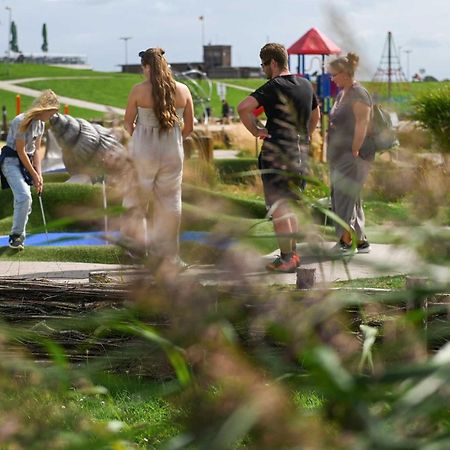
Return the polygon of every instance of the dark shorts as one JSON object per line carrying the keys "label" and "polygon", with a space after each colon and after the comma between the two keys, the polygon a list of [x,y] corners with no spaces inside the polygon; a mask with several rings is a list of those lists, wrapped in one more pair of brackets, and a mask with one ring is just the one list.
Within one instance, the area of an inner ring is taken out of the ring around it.
{"label": "dark shorts", "polygon": [[276,202],[280,200],[298,200],[304,188],[304,180],[300,179],[302,174],[300,156],[300,150],[298,146],[290,147],[290,151],[280,151],[272,145],[264,143],[258,158],[258,167],[261,171],[261,177],[263,184],[265,200],[267,207],[271,206]]}

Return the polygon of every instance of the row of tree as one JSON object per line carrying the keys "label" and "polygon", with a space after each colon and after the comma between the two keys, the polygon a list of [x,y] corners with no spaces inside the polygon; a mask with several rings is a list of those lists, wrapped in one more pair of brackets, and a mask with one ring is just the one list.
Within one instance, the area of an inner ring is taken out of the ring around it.
{"label": "row of tree", "polygon": [[[10,34],[9,47],[11,51],[16,52],[20,52],[20,50],[18,44],[18,36],[17,27],[14,21],[11,22]],[[47,28],[45,22],[42,27],[42,36],[43,42],[41,46],[41,50],[44,52],[48,52],[48,51]]]}

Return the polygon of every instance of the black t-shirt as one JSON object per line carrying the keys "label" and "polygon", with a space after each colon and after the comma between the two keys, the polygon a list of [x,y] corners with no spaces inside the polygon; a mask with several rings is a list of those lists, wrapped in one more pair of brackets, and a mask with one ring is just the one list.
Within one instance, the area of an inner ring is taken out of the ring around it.
{"label": "black t-shirt", "polygon": [[291,74],[276,77],[270,80],[251,94],[258,102],[260,106],[263,106],[268,120],[266,126],[271,137],[267,140],[274,143],[297,143],[299,134],[303,142],[308,141],[308,127],[311,115],[311,111],[315,109],[318,105],[317,99],[313,91],[311,83],[307,80],[296,75]]}

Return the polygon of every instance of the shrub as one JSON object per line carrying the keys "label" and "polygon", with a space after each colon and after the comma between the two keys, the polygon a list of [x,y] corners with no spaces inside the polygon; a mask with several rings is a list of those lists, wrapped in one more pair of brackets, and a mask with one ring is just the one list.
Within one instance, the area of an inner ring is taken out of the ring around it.
{"label": "shrub", "polygon": [[419,97],[414,102],[415,110],[415,118],[421,122],[424,126],[432,132],[436,140],[442,151],[450,154],[450,88],[447,88],[431,91]]}
{"label": "shrub", "polygon": [[238,175],[246,172],[257,171],[257,162],[256,158],[237,158],[235,159],[225,159],[215,160],[214,163],[219,173],[220,177],[224,182],[236,184],[239,183],[246,183],[253,182],[257,174],[248,174]]}

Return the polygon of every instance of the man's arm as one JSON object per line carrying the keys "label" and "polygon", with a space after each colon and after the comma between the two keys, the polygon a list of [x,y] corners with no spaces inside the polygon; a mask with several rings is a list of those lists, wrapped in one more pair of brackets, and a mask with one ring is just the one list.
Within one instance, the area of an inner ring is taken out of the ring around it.
{"label": "man's arm", "polygon": [[259,105],[258,101],[252,96],[247,96],[244,100],[240,102],[237,109],[240,119],[243,124],[252,135],[258,138],[263,138],[270,137],[266,128],[262,128],[257,126],[257,122],[253,112]]}

